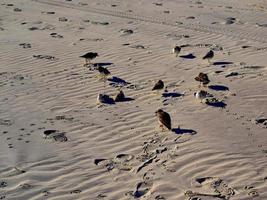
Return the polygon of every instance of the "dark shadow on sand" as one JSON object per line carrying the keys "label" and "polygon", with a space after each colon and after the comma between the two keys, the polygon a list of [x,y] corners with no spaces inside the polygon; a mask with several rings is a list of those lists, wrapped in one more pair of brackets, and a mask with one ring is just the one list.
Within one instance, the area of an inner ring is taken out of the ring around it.
{"label": "dark shadow on sand", "polygon": [[135,99],[128,97],[123,98],[125,99],[114,101],[117,102],[126,102],[135,100]]}
{"label": "dark shadow on sand", "polygon": [[233,64],[233,62],[221,61],[217,61],[219,62],[215,62],[212,64],[217,66],[218,65],[226,65]]}
{"label": "dark shadow on sand", "polygon": [[114,99],[109,97],[110,98],[106,98],[105,100],[106,101],[102,103],[105,104],[114,105],[115,103]]}
{"label": "dark shadow on sand", "polygon": [[112,82],[111,85],[112,83],[115,84],[126,85],[131,84],[129,82],[125,81],[125,80],[115,76],[111,77],[113,78],[108,78],[108,81]]}
{"label": "dark shadow on sand", "polygon": [[184,55],[179,56],[179,57],[187,59],[193,59],[197,57],[195,56],[191,53],[190,54]]}
{"label": "dark shadow on sand", "polygon": [[172,131],[176,134],[189,134],[193,135],[197,133],[195,130],[191,129],[185,129],[177,128],[173,128]]}
{"label": "dark shadow on sand", "polygon": [[174,98],[183,96],[184,95],[179,93],[173,92],[166,92],[162,94],[162,97],[168,98],[169,97]]}
{"label": "dark shadow on sand", "polygon": [[229,88],[227,86],[221,85],[211,85],[207,87],[209,87],[209,89],[210,89],[218,91],[229,91]]}
{"label": "dark shadow on sand", "polygon": [[105,66],[109,66],[113,64],[114,63],[108,62],[101,62],[99,63],[94,63],[94,65],[104,67]]}
{"label": "dark shadow on sand", "polygon": [[224,108],[228,105],[227,104],[221,101],[217,102],[207,102],[206,104],[213,107]]}

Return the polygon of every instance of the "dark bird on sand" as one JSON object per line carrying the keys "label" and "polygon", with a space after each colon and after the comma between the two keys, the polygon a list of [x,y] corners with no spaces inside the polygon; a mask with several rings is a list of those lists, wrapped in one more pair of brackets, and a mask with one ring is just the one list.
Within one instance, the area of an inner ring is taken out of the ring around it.
{"label": "dark bird on sand", "polygon": [[115,102],[121,102],[125,100],[125,96],[122,90],[120,90],[118,94],[117,94],[115,98]]}
{"label": "dark bird on sand", "polygon": [[114,104],[115,103],[113,97],[112,99],[109,95],[103,94],[98,94],[97,99],[97,104]]}
{"label": "dark bird on sand", "polygon": [[173,52],[176,56],[177,57],[181,50],[181,47],[179,46],[174,46],[173,51]]}
{"label": "dark bird on sand", "polygon": [[161,109],[160,109],[155,112],[157,117],[158,117],[158,122],[160,126],[162,129],[163,132],[164,128],[168,128],[166,129],[171,130],[171,118],[169,114]]}
{"label": "dark bird on sand", "polygon": [[90,64],[91,62],[91,60],[95,59],[98,55],[99,57],[98,53],[93,52],[89,52],[79,57],[85,58],[85,60],[86,64],[84,65]]}
{"label": "dark bird on sand", "polygon": [[196,92],[195,91],[194,95],[196,98],[197,99],[201,101],[201,104],[205,98],[206,99],[208,96],[211,96],[208,92],[203,90],[200,90]]}
{"label": "dark bird on sand", "polygon": [[111,74],[109,70],[108,69],[101,66],[97,66],[97,68],[96,68],[99,72],[100,74],[104,76],[109,76],[107,75]]}
{"label": "dark bird on sand", "polygon": [[200,72],[202,73],[198,73],[200,74],[196,77],[195,76],[195,80],[203,84],[203,86],[206,86],[210,81],[207,74]]}
{"label": "dark bird on sand", "polygon": [[208,61],[209,63],[211,58],[212,59],[214,57],[214,53],[211,49],[203,58],[203,60],[207,59]]}
{"label": "dark bird on sand", "polygon": [[159,80],[154,86],[152,89],[152,91],[156,90],[160,90],[164,89],[164,82],[161,80]]}

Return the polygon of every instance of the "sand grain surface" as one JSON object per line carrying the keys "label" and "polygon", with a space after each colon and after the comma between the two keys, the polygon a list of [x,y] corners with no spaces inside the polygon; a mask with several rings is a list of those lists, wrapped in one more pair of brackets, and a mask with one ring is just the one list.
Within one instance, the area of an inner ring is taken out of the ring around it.
{"label": "sand grain surface", "polygon": [[[0,199],[16,200],[20,199],[43,200],[103,199],[116,200],[120,199],[195,200],[229,200],[267,199],[267,65],[267,3],[259,0],[228,1],[224,0],[215,1],[207,0],[196,1],[176,0],[157,1],[145,0],[132,1],[106,0],[15,0],[11,2],[6,0],[0,3],[0,137]],[[201,72],[207,73],[211,81],[207,89],[220,103],[202,104],[195,99],[193,93],[199,90],[198,84],[193,78]],[[90,51],[98,52],[99,56],[93,62],[105,67],[112,73],[105,82],[96,77],[98,71],[83,66],[84,61],[80,56]],[[171,115],[174,131],[160,132],[154,112],[161,107]],[[112,105],[97,105],[97,97],[99,93],[105,93],[113,97],[118,93],[118,88],[122,88],[127,98],[125,102],[117,102]],[[163,80],[168,92],[157,93],[150,91],[159,79]],[[215,54],[210,64],[202,58],[211,48]],[[181,45],[182,49],[178,57],[171,53],[174,45]],[[58,130],[55,134],[47,137],[42,133],[47,130]]]}

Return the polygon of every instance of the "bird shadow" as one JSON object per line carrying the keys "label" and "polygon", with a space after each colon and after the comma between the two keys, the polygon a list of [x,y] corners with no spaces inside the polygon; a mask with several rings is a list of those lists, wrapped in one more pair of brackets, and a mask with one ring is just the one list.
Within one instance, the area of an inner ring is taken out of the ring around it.
{"label": "bird shadow", "polygon": [[223,61],[219,61],[217,62],[213,62],[213,65],[217,66],[220,65],[228,65],[233,64],[233,62]]}
{"label": "bird shadow", "polygon": [[211,85],[207,87],[209,87],[209,89],[210,89],[218,91],[229,91],[229,88],[227,86],[221,85]]}
{"label": "bird shadow", "polygon": [[266,67],[264,66],[245,66],[242,68],[249,69],[261,69]]}
{"label": "bird shadow", "polygon": [[198,132],[192,129],[185,129],[177,128],[173,128],[172,131],[176,134],[188,134],[186,133],[191,134],[193,135],[197,133]]}
{"label": "bird shadow", "polygon": [[106,97],[102,103],[105,104],[114,105],[115,104],[115,100],[114,99],[110,97]]}
{"label": "bird shadow", "polygon": [[166,92],[162,94],[162,97],[167,98],[169,97],[174,98],[183,96],[184,95],[179,93],[173,92]]}
{"label": "bird shadow", "polygon": [[197,57],[195,56],[191,53],[190,53],[186,55],[183,55],[179,56],[179,57],[187,59],[193,59]]}
{"label": "bird shadow", "polygon": [[113,64],[114,63],[108,62],[101,62],[99,63],[94,63],[94,65],[104,67],[105,66],[109,66]]}
{"label": "bird shadow", "polygon": [[130,84],[130,83],[121,78],[114,76],[111,78],[106,79],[111,82],[112,82],[111,85],[112,83],[115,84],[126,85]]}
{"label": "bird shadow", "polygon": [[135,100],[134,98],[126,97],[120,100],[116,100],[115,102],[127,102]]}
{"label": "bird shadow", "polygon": [[222,101],[218,101],[220,102],[207,102],[205,103],[209,106],[221,108],[224,108],[228,105]]}

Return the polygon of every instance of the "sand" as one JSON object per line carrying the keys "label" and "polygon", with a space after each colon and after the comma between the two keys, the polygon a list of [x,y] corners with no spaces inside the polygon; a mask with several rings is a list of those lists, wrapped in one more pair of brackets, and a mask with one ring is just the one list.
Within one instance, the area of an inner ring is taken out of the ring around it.
{"label": "sand", "polygon": [[[226,199],[234,200],[267,199],[267,65],[267,30],[266,26],[267,10],[267,2],[258,0],[222,0],[216,1],[206,0],[196,1],[174,0],[159,1],[143,0],[137,1],[79,0],[2,0],[0,7],[0,99],[0,199],[17,200],[46,200],[101,199],[116,200],[120,199],[213,200]],[[200,88],[194,78],[201,72],[207,73],[211,81],[206,90],[219,101],[213,104],[200,103],[193,95]],[[91,51],[100,54],[93,62],[108,68],[111,73],[106,83],[99,79],[96,70],[84,67],[84,60],[80,56]],[[154,112],[160,107],[171,115],[174,131],[161,132]],[[97,97],[100,92],[115,97],[120,87],[124,91],[127,101],[101,105],[97,104]],[[163,80],[168,92],[151,92],[154,85],[159,79]],[[210,63],[201,59],[210,49],[214,50],[215,55]],[[172,51],[175,44],[183,47],[177,58]],[[56,134],[45,137],[45,130],[57,130]]]}

